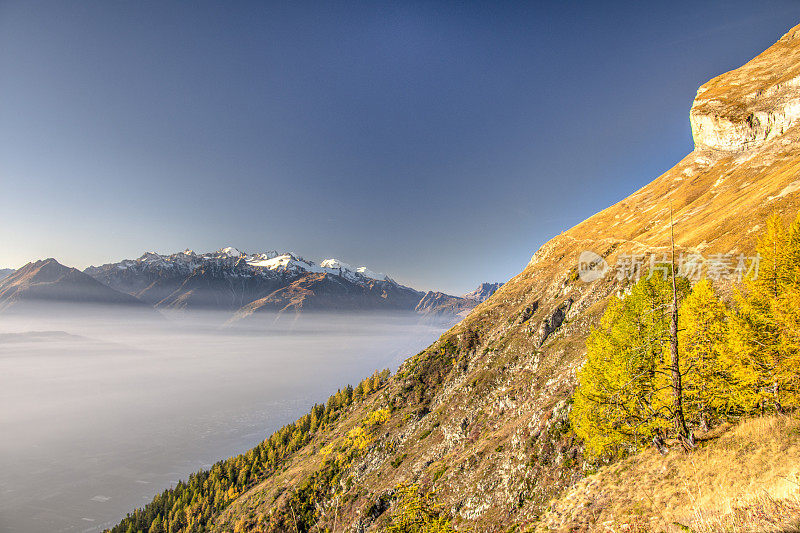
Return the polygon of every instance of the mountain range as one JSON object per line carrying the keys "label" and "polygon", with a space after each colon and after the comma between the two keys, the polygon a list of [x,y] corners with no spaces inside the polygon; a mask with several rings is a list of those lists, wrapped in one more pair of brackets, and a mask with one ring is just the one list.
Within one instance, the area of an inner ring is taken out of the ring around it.
{"label": "mountain range", "polygon": [[[769,454],[770,438],[778,442],[780,424],[754,424],[750,435],[739,430],[691,455],[676,450],[665,457],[653,449],[613,465],[591,464],[568,421],[578,372],[585,360],[587,337],[609,304],[643,265],[670,252],[673,228],[676,255],[696,257],[696,264],[721,290],[731,292],[739,259],[752,266],[756,239],[772,213],[791,223],[800,210],[800,29],[798,25],[756,58],[739,68],[716,77],[699,88],[689,114],[695,148],[672,168],[634,193],[542,245],[521,272],[423,351],[405,361],[395,375],[359,388],[359,396],[347,403],[333,397],[326,405],[342,408],[313,412],[247,453],[220,463],[218,470],[231,479],[230,498],[215,493],[181,507],[191,496],[167,492],[113,530],[123,532],[127,526],[146,530],[154,517],[174,513],[178,531],[183,516],[200,516],[212,502],[224,502],[204,517],[204,531],[385,531],[398,503],[398,495],[434,494],[439,513],[450,515],[457,531],[720,531],[702,520],[732,511],[737,504],[758,494],[788,494],[793,488],[772,474],[777,460],[800,476],[800,454],[783,447]],[[447,297],[429,292],[426,305],[447,305]],[[603,268],[587,273],[585,257]],[[273,462],[274,449],[289,450]],[[795,531],[796,527],[758,531]]]}
{"label": "mountain range", "polygon": [[[8,308],[15,302],[25,300],[139,305],[144,304],[162,310],[216,310],[230,313],[234,322],[264,313],[345,312],[399,311],[416,312],[425,317],[451,321],[460,318],[500,285],[484,283],[465,297],[442,295],[441,301],[421,304],[427,294],[398,283],[386,275],[374,272],[364,267],[355,267],[335,259],[325,259],[318,264],[291,253],[268,252],[248,254],[229,246],[214,252],[197,254],[189,250],[168,255],[147,252],[138,258],[86,268],[83,272],[63,266],[53,259],[28,264],[0,281],[0,309]],[[41,281],[46,275],[58,278],[58,283]]]}

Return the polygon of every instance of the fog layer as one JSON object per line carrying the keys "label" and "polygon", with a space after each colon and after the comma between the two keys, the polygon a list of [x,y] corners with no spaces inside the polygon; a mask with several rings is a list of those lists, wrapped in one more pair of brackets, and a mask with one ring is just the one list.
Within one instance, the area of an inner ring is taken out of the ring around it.
{"label": "fog layer", "polygon": [[382,367],[395,370],[402,360],[426,346],[441,333],[441,328],[419,324],[415,315],[308,315],[299,320],[269,318],[237,328],[220,328],[228,316],[208,313],[164,317],[148,312],[108,312],[77,307],[49,318],[38,312],[0,316],[0,508],[0,531],[21,532],[97,531],[112,524],[135,507],[145,504],[160,490],[219,460],[249,449],[280,426],[305,413],[314,402],[322,402],[339,387],[356,382]]}

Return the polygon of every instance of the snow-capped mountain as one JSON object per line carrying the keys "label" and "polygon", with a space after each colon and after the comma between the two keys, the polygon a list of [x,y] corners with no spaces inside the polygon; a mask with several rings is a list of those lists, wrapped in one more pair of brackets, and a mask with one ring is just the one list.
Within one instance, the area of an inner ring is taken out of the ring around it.
{"label": "snow-capped mountain", "polygon": [[261,309],[276,311],[310,309],[364,309],[413,310],[422,295],[419,291],[400,285],[386,275],[377,273],[365,267],[355,267],[336,259],[326,259],[318,263],[293,253],[272,251],[257,253],[246,253],[230,246],[213,252],[198,254],[190,250],[167,255],[148,252],[137,258],[85,269],[85,273],[115,289],[135,296],[159,308],[206,308],[236,310],[249,304],[247,316]]}

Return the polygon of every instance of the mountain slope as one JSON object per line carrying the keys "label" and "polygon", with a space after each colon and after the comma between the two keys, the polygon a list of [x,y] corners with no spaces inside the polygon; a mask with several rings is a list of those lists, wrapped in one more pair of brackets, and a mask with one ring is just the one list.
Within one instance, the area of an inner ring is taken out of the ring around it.
{"label": "mountain slope", "polygon": [[10,269],[0,268],[0,280],[1,280],[13,273],[15,271],[14,269]]}
{"label": "mountain slope", "polygon": [[144,307],[144,303],[129,295],[113,290],[78,270],[64,266],[52,258],[27,264],[0,281],[0,311],[11,308],[18,310],[23,304],[46,303],[70,303]]}
{"label": "mountain slope", "polygon": [[420,299],[415,308],[417,313],[429,319],[451,321],[456,321],[462,319],[476,306],[490,297],[503,283],[483,283],[474,290],[462,296],[453,296],[437,291],[429,291]]}
{"label": "mountain slope", "polygon": [[[747,65],[715,78],[701,88],[690,113],[696,148],[677,165],[634,194],[552,239],[538,250],[523,270],[426,350],[409,359],[381,389],[341,414],[333,424],[317,431],[302,449],[284,458],[280,471],[247,483],[214,522],[212,531],[289,531],[298,504],[312,505],[315,530],[381,531],[391,513],[391,494],[400,483],[416,483],[433,489],[459,528],[490,532],[536,528],[548,508],[556,508],[568,516],[571,503],[559,498],[584,477],[582,447],[566,423],[577,370],[583,362],[586,337],[612,295],[625,285],[628,266],[601,276],[582,277],[579,261],[586,250],[597,254],[612,267],[632,264],[668,252],[671,210],[679,254],[698,254],[705,273],[733,271],[740,254],[752,255],[757,232],[771,212],[793,219],[800,207],[800,132],[794,110],[800,108],[799,26]],[[594,524],[566,522],[558,524],[565,531]],[[386,413],[379,425],[372,424],[376,413]],[[730,283],[728,276],[720,276],[720,284]]]}
{"label": "mountain slope", "polygon": [[449,319],[460,320],[474,308],[479,302],[473,300],[447,294],[437,291],[428,291],[419,301],[415,308],[415,312],[427,318],[436,319]]}
{"label": "mountain slope", "polygon": [[360,283],[350,280],[343,276],[327,273],[310,273],[296,279],[287,285],[269,294],[242,307],[233,318],[239,320],[260,312],[285,312],[350,310],[393,311],[409,311],[419,299],[418,292],[389,281],[366,280]]}
{"label": "mountain slope", "polygon": [[608,466],[577,483],[544,514],[541,530],[578,530],[606,523],[637,532],[636,526],[646,531],[669,531],[677,523],[689,526],[695,532],[754,531],[790,532],[800,529],[800,502],[797,481],[800,474],[800,421],[786,416],[774,416],[749,420],[734,426],[726,424],[714,429],[712,438],[692,454],[674,453],[664,456],[652,448]]}
{"label": "mountain slope", "polygon": [[251,316],[257,311],[348,310],[413,310],[422,293],[398,284],[386,275],[373,272],[365,267],[354,267],[335,259],[324,260],[319,265],[290,253],[271,252],[247,254],[228,246],[216,252],[197,254],[189,250],[172,255],[161,255],[149,252],[137,259],[87,268],[85,272],[108,286],[135,296],[159,308],[170,309],[218,309],[237,312],[237,318]]}

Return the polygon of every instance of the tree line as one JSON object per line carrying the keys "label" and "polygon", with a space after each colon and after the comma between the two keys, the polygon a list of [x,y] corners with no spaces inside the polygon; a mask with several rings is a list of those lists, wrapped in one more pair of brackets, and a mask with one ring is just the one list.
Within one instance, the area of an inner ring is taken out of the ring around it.
{"label": "tree line", "polygon": [[207,531],[215,518],[233,502],[242,492],[281,469],[292,455],[306,445],[321,430],[331,425],[353,404],[360,402],[384,386],[389,377],[389,370],[385,370],[365,379],[355,387],[348,386],[330,397],[325,404],[315,404],[307,414],[277,431],[254,448],[241,455],[216,463],[211,469],[193,474],[185,481],[181,481],[173,488],[165,490],[145,506],[129,514],[118,524],[111,529],[110,533],[175,533]]}

